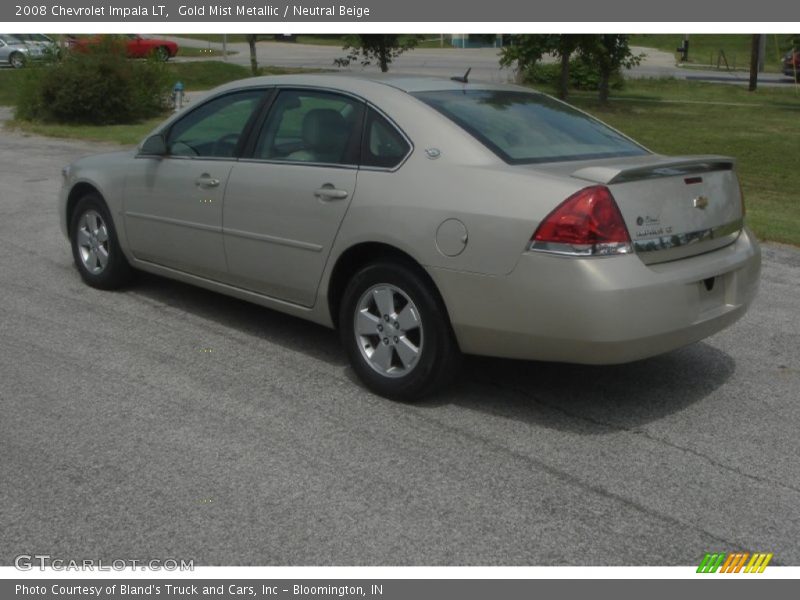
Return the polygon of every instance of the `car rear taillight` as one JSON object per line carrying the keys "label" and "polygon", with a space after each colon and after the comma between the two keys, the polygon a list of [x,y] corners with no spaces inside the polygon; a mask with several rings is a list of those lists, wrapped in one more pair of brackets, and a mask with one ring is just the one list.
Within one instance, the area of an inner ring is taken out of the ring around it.
{"label": "car rear taillight", "polygon": [[609,189],[604,186],[591,186],[583,189],[569,197],[548,215],[540,224],[530,241],[528,250],[580,256],[600,256],[632,253],[631,240],[626,226],[618,207]]}

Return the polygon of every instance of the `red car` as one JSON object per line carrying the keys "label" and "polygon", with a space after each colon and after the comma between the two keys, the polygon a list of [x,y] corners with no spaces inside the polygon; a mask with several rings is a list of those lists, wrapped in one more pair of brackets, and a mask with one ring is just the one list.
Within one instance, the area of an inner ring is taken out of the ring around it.
{"label": "red car", "polygon": [[[179,46],[175,42],[154,38],[147,38],[137,35],[130,34],[114,37],[124,44],[127,56],[131,58],[146,58],[154,56],[161,60],[166,61],[178,54]],[[84,51],[89,48],[100,45],[108,36],[97,35],[83,38],[72,37],[68,41],[69,47],[76,51]]]}

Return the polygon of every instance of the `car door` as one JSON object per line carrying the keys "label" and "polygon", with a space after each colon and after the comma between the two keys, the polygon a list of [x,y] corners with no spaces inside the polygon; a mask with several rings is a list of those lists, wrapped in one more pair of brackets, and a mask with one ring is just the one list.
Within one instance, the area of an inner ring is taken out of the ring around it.
{"label": "car door", "polygon": [[256,113],[267,91],[250,89],[219,96],[199,106],[171,125],[165,136],[167,151],[165,156],[139,156],[127,174],[123,200],[124,225],[130,249],[136,258],[214,279],[225,279],[227,267],[222,236],[222,202],[226,184],[248,124]]}
{"label": "car door", "polygon": [[332,244],[355,190],[364,105],[361,101],[346,95],[315,89],[283,89],[277,94],[247,156],[243,158],[233,167],[226,191],[223,213],[223,233],[231,280],[236,285],[287,301],[311,307]]}
{"label": "car door", "polygon": [[138,35],[128,35],[125,40],[127,55],[132,58],[142,58],[147,56],[149,52],[149,42],[145,39]]}

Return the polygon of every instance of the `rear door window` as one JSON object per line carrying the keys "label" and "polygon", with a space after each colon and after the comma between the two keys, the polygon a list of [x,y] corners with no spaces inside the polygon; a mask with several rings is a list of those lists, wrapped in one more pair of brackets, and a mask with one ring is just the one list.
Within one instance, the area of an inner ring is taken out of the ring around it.
{"label": "rear door window", "polygon": [[260,159],[298,163],[349,165],[357,164],[364,107],[362,102],[351,97],[329,92],[312,90],[284,90],[279,93],[262,128],[256,143],[254,158]]}

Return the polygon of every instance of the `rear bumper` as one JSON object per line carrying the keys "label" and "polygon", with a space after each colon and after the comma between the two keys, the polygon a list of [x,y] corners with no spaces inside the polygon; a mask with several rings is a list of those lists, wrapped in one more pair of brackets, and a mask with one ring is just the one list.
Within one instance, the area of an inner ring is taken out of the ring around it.
{"label": "rear bumper", "polygon": [[[442,269],[429,269],[447,305],[453,327],[462,352],[512,358],[592,364],[624,363],[659,354],[703,339],[730,325],[744,314],[757,293],[760,268],[760,250],[752,233],[745,229],[735,242],[724,248],[695,257],[647,266],[636,255],[601,258],[573,258],[526,252],[512,273],[502,278]],[[709,292],[703,282],[712,278],[713,286]]]}

